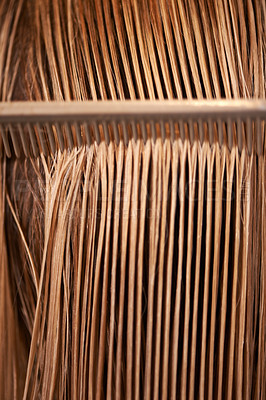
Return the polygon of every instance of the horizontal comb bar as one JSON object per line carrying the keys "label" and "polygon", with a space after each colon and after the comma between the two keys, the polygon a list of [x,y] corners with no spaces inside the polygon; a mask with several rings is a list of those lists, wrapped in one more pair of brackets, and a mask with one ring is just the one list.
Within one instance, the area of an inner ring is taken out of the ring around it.
{"label": "horizontal comb bar", "polygon": [[115,101],[111,100],[109,101],[99,101],[95,102],[91,101],[55,102],[4,102],[0,103],[0,123],[17,122],[51,122],[64,121],[68,122],[75,121],[97,120],[122,119],[129,120],[136,119],[143,119],[148,121],[152,118],[165,120],[171,117],[186,119],[190,118],[195,119],[199,118],[206,119],[213,118],[217,119],[232,118],[232,119],[249,117],[250,118],[266,118],[266,101],[262,100],[168,100],[161,101],[145,100],[135,100]]}

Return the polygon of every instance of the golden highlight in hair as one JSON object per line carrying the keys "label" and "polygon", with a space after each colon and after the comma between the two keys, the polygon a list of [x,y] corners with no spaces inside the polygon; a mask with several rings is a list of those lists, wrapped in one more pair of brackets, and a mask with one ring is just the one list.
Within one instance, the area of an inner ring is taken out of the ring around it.
{"label": "golden highlight in hair", "polygon": [[[218,140],[218,128],[215,122],[210,126],[204,125],[204,143],[188,141],[188,125],[184,124],[184,141],[177,128],[177,140],[162,139],[158,126],[158,138],[117,143],[104,141],[47,156],[0,160],[0,399],[11,399],[185,399],[263,399],[266,395],[266,208],[265,188],[266,160],[265,122],[259,123],[263,134],[262,154],[248,153],[245,143],[241,150],[237,147],[236,130],[245,131],[245,125],[232,123],[234,142],[231,150]],[[0,6],[0,101],[28,101],[130,99],[211,99],[266,98],[266,6],[264,0],[37,0],[1,0]],[[214,134],[213,144],[207,139],[210,128]]]}

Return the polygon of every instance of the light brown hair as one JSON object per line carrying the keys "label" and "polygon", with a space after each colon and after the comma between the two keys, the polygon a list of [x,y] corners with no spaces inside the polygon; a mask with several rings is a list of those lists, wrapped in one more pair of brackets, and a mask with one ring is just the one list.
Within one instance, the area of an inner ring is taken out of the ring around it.
{"label": "light brown hair", "polygon": [[[226,130],[228,126],[204,125],[204,143],[188,141],[189,125],[184,125],[185,140],[181,140],[180,127],[175,127],[177,140],[161,139],[159,126],[157,140],[130,140],[128,144],[103,141],[47,157],[20,159],[1,157],[0,169],[0,397],[4,399],[153,398],[264,398],[266,383],[265,364],[266,306],[265,145],[265,121],[252,130],[261,129],[264,147],[261,155],[237,147],[237,123],[232,124],[234,143],[232,150],[218,140],[218,129]],[[266,98],[266,8],[264,0],[193,0],[188,2],[183,0],[3,0],[0,4],[0,97],[2,101],[138,99]],[[243,138],[247,127],[239,124]],[[214,133],[211,143],[210,128]]]}

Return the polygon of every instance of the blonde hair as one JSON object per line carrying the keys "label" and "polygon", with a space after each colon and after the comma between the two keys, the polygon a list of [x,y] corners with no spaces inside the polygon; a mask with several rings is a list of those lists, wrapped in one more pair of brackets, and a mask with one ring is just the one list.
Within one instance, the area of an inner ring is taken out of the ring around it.
{"label": "blonde hair", "polygon": [[[264,397],[266,380],[265,367],[265,276],[266,233],[265,214],[265,126],[263,122],[263,153],[249,155],[245,146],[240,152],[235,143],[231,151],[217,139],[218,127],[214,126],[214,143],[209,142],[205,126],[205,143],[189,143],[186,126],[184,139],[130,140],[128,145],[100,142],[47,157],[0,160],[0,397],[4,399],[19,398],[71,399],[84,398],[203,398]],[[0,5],[0,100],[69,100],[203,98],[266,98],[266,6],[263,0],[191,0],[120,0],[3,0]]]}

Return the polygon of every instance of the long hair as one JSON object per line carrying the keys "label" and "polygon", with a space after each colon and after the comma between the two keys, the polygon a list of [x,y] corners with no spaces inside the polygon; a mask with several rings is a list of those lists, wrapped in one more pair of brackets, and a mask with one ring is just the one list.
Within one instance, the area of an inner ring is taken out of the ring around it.
{"label": "long hair", "polygon": [[[219,140],[230,124],[213,124],[212,140],[207,124],[203,124],[204,142],[189,143],[187,123],[183,127],[185,140],[181,139],[180,128],[175,125],[176,140],[170,141],[168,124],[164,140],[157,125],[157,141],[141,139],[141,127],[137,127],[139,140],[105,143],[101,130],[101,142],[51,155],[21,159],[1,157],[0,169],[0,399],[157,398],[264,398],[266,383],[266,271],[265,176],[266,170],[265,121],[252,125],[252,132],[262,131],[263,154],[248,153],[244,138],[247,127],[240,122],[240,131],[244,141],[243,148],[238,148],[236,123],[231,126],[234,137],[232,149]],[[0,6],[0,101],[106,100],[143,99],[213,99],[266,98],[266,6],[264,0],[99,0],[2,0]]]}

